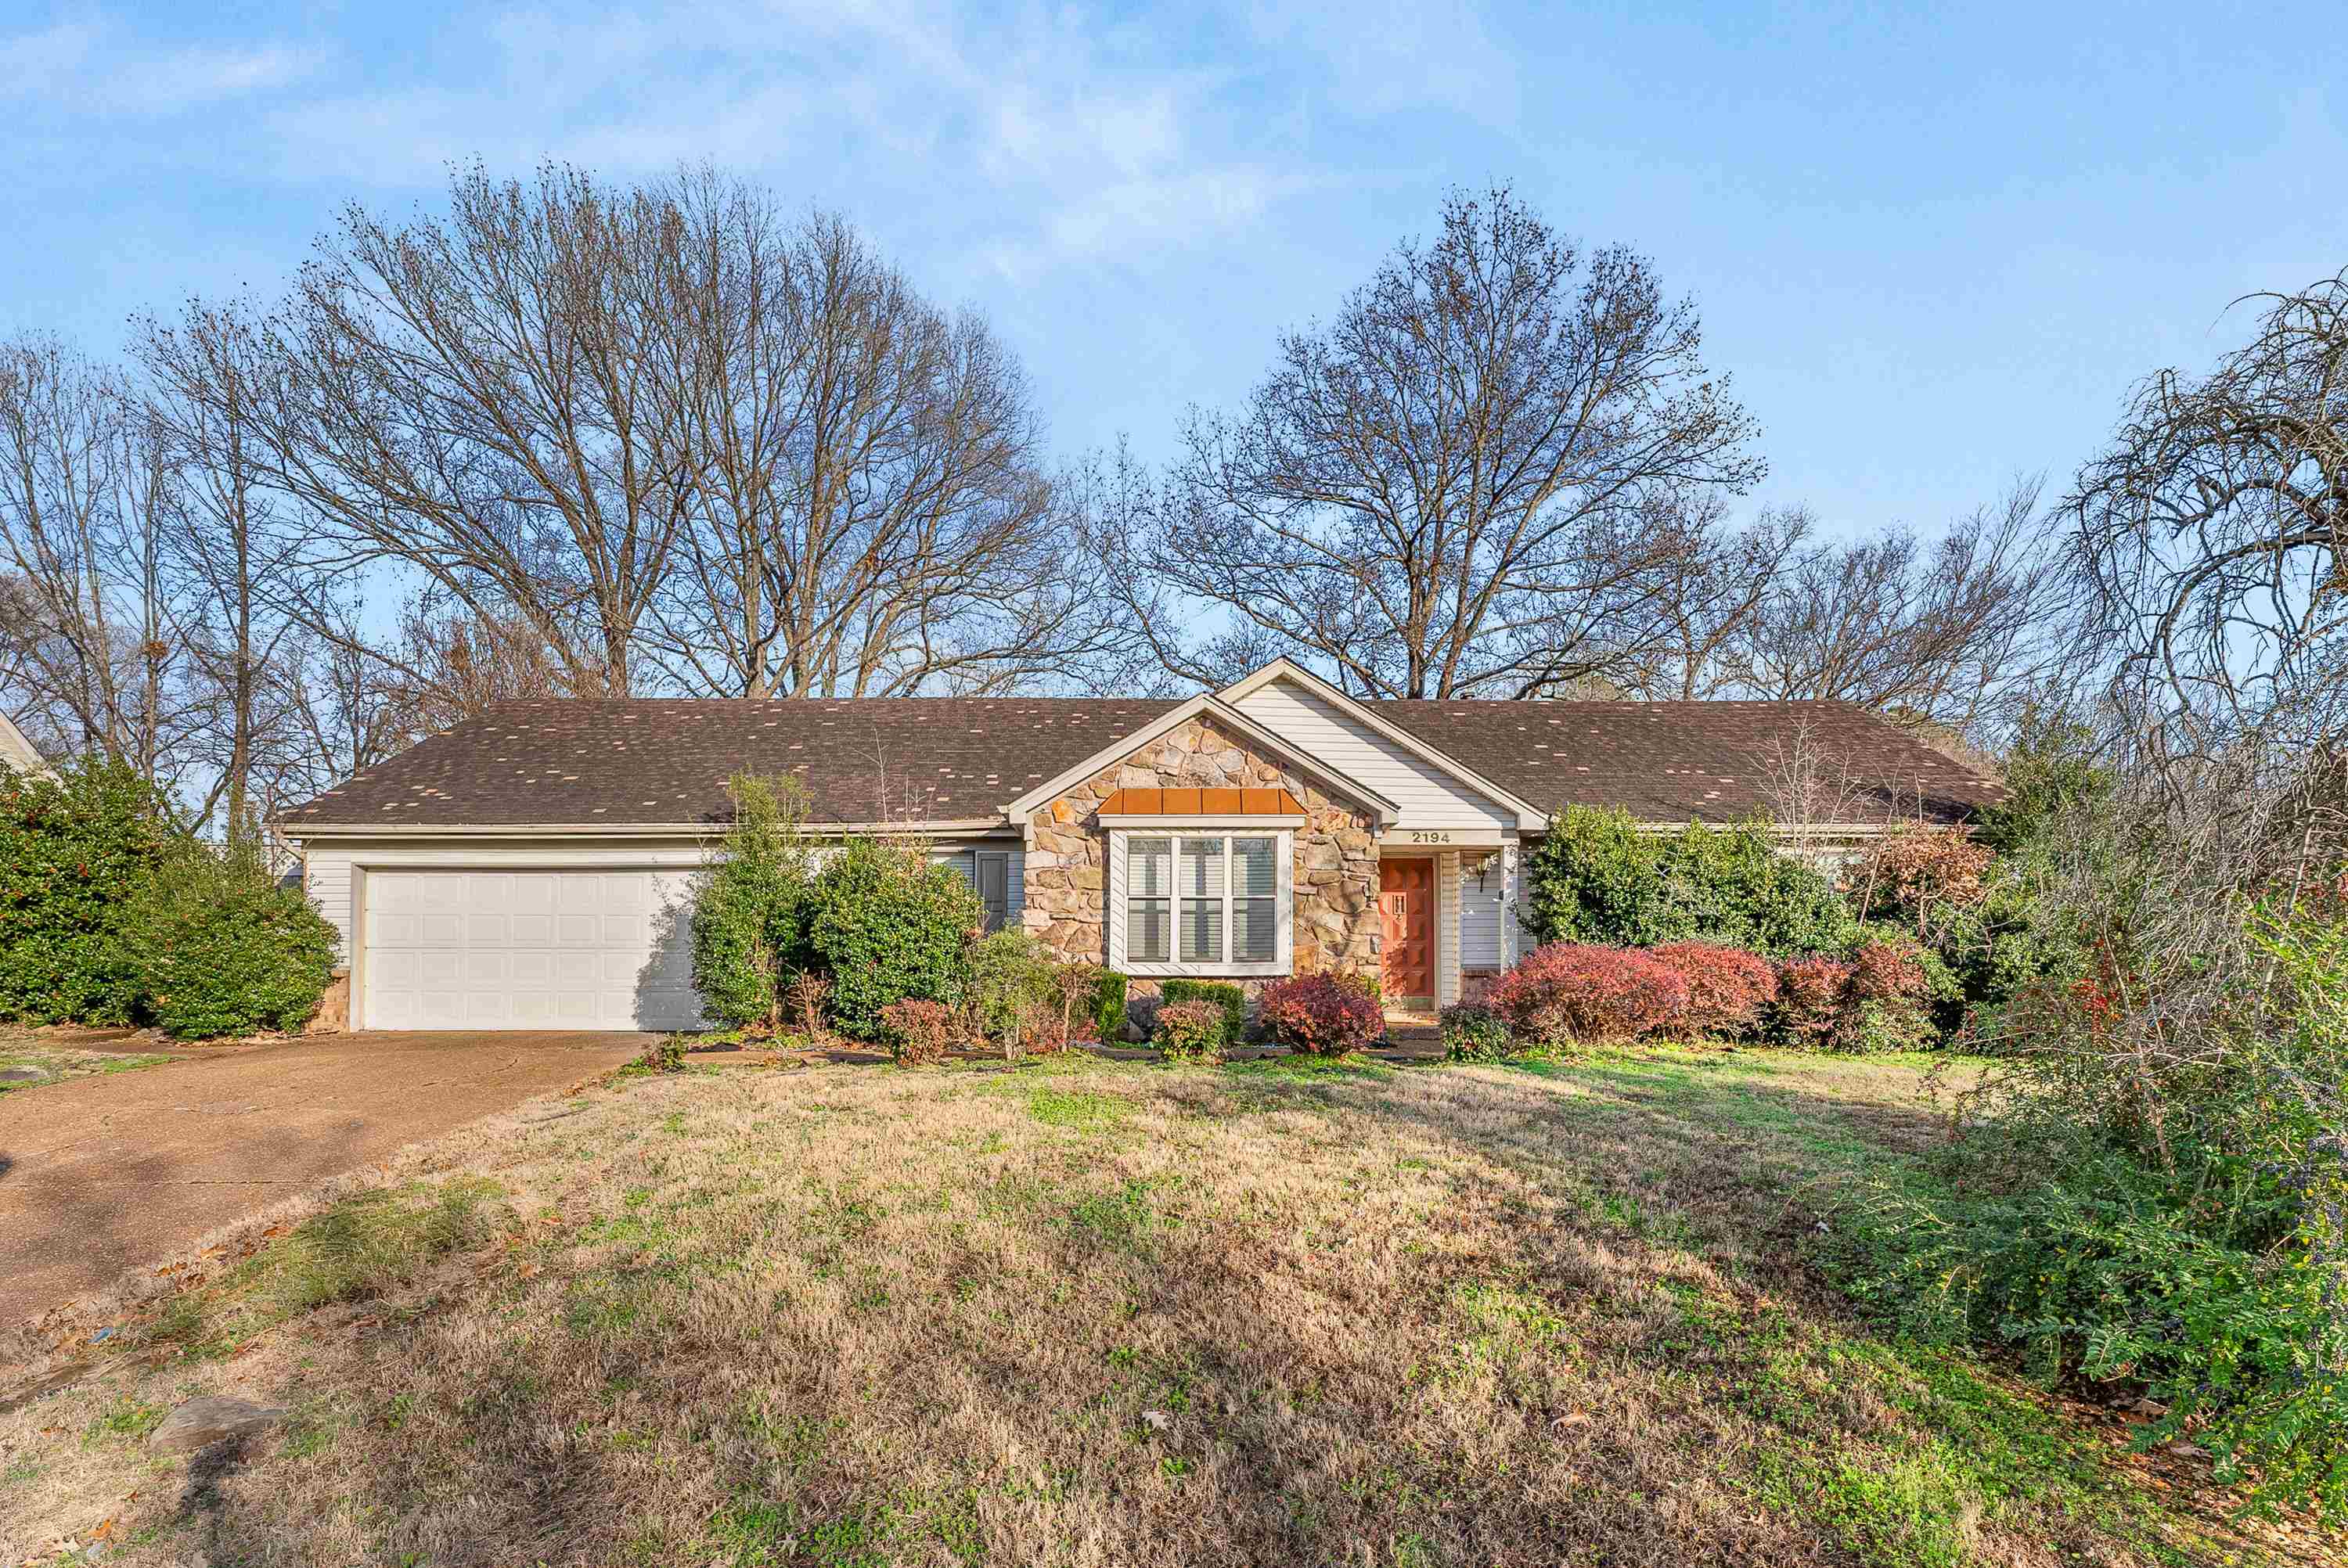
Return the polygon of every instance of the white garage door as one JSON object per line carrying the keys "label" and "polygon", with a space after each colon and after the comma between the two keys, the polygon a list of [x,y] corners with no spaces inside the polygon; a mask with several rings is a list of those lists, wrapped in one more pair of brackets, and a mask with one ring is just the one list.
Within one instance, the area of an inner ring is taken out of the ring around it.
{"label": "white garage door", "polygon": [[689,872],[641,870],[582,871],[368,870],[364,878],[365,1029],[539,1029],[647,1030],[690,1028],[698,1021],[699,1001],[690,985]]}

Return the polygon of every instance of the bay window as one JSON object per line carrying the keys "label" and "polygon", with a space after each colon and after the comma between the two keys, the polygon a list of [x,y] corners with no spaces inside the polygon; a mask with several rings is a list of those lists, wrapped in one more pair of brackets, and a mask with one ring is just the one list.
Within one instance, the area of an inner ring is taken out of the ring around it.
{"label": "bay window", "polygon": [[1126,972],[1179,975],[1286,973],[1289,949],[1288,833],[1202,828],[1197,831],[1118,832],[1112,835],[1110,963]]}

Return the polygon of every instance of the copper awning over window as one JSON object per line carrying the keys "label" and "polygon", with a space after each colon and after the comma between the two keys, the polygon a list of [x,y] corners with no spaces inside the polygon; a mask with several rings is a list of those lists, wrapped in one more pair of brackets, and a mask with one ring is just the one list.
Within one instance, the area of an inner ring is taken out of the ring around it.
{"label": "copper awning over window", "polygon": [[1295,817],[1304,815],[1304,806],[1287,790],[1277,788],[1125,788],[1117,790],[1098,808],[1100,815],[1235,817]]}

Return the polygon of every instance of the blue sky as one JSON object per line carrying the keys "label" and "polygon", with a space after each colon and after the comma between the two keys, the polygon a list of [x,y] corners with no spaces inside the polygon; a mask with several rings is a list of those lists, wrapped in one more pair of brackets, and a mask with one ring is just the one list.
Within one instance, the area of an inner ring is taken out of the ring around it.
{"label": "blue sky", "polygon": [[15,231],[0,246],[0,331],[47,326],[110,349],[129,312],[199,292],[280,286],[342,201],[396,210],[434,200],[452,159],[520,174],[548,155],[623,177],[707,159],[853,217],[937,297],[983,309],[1023,355],[1063,451],[1130,436],[1145,456],[1166,456],[1186,405],[1234,403],[1268,364],[1276,333],[1330,311],[1400,237],[1427,230],[1447,185],[1507,178],[1570,234],[1641,247],[1703,310],[1709,357],[1760,420],[1772,474],[1750,504],[1808,502],[1830,528],[1937,522],[1985,501],[2013,471],[2046,468],[2058,485],[2108,431],[2129,384],[2160,364],[2204,365],[2240,326],[2224,305],[2243,292],[2299,286],[2348,266],[2348,56],[2334,5],[1997,6],[1753,8],[1649,4],[1569,10],[1418,3],[936,9],[886,5],[0,5],[0,203]]}

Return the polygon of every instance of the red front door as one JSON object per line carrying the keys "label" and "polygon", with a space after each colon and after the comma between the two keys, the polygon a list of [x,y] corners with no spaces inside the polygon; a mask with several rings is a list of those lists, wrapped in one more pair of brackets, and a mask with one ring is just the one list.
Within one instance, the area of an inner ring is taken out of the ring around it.
{"label": "red front door", "polygon": [[1382,995],[1388,1005],[1400,1005],[1407,999],[1421,999],[1431,1004],[1435,992],[1434,910],[1436,885],[1433,858],[1382,858],[1380,862],[1380,906],[1382,917]]}

